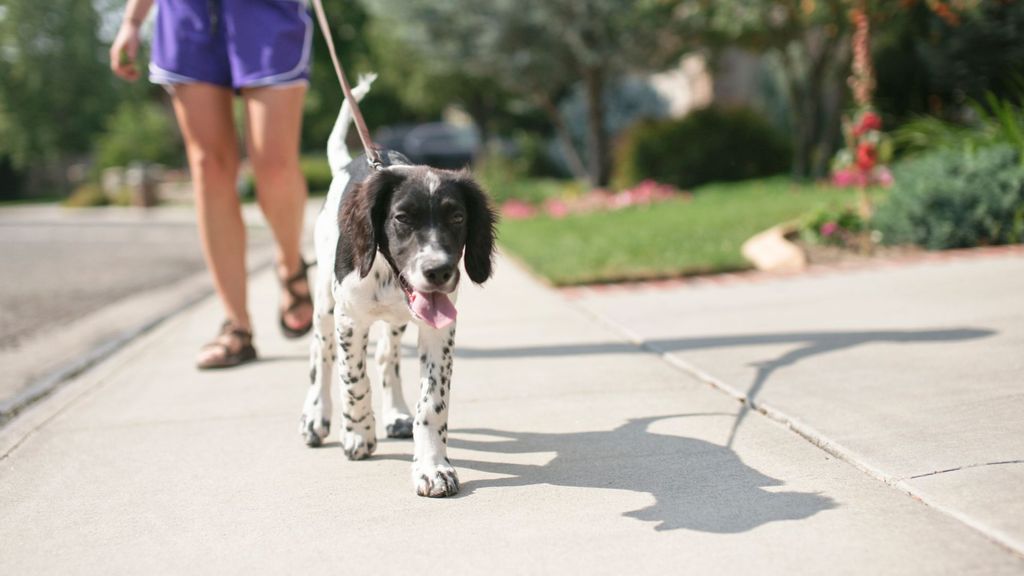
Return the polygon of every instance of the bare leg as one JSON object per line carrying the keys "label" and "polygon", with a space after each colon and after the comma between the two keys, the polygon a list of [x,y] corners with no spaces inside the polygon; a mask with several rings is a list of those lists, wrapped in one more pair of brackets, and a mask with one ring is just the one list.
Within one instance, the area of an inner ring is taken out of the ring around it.
{"label": "bare leg", "polygon": [[[247,116],[247,148],[254,170],[259,204],[274,234],[277,244],[278,275],[282,278],[292,277],[300,268],[300,249],[307,192],[306,183],[299,166],[299,143],[301,132],[302,107],[306,89],[302,84],[293,86],[248,89],[243,92]],[[302,306],[285,315],[285,322],[289,327],[297,329],[307,325],[312,317],[312,306]],[[283,293],[283,308],[287,308],[292,304],[290,295]],[[308,284],[295,286],[299,294],[308,293]]]}
{"label": "bare leg", "polygon": [[[173,104],[183,136],[195,190],[199,232],[204,255],[218,295],[232,324],[251,331],[247,306],[245,253],[246,237],[236,185],[238,153],[231,107],[232,95],[230,90],[212,84],[180,84],[174,89]],[[215,350],[204,354],[217,354]]]}

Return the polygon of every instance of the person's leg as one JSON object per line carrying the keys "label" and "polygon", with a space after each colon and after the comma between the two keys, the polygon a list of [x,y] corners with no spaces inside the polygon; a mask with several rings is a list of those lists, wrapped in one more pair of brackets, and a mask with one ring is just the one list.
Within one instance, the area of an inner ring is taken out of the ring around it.
{"label": "person's leg", "polygon": [[[246,303],[246,273],[245,257],[246,237],[236,185],[239,157],[232,113],[232,93],[230,89],[209,84],[177,84],[173,91],[173,104],[183,136],[195,192],[199,231],[203,252],[217,292],[225,309],[227,318],[233,326],[252,331]],[[204,355],[216,354],[216,350],[206,349]],[[203,364],[203,353],[198,361]]]}
{"label": "person's leg", "polygon": [[[247,121],[247,145],[255,176],[258,202],[273,231],[277,244],[278,276],[283,279],[293,277],[301,268],[300,249],[307,192],[306,183],[299,166],[299,143],[301,131],[302,109],[306,88],[303,83],[289,86],[244,89],[242,93],[245,100]],[[309,325],[312,317],[312,306],[307,304],[295,307],[284,315],[284,321],[291,329],[301,329]],[[282,310],[292,307],[295,299],[286,291],[282,291]],[[308,282],[297,282],[292,286],[298,294],[309,294]]]}

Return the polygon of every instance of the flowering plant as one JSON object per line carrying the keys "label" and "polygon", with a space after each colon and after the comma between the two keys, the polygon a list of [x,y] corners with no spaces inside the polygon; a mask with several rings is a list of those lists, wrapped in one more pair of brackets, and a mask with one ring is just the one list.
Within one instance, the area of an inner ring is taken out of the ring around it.
{"label": "flowering plant", "polygon": [[880,116],[870,108],[865,108],[852,120],[848,119],[844,121],[845,148],[839,151],[833,161],[833,184],[842,187],[863,187],[873,185],[889,186],[892,182],[892,175],[886,165],[892,156],[892,142],[881,130],[882,124]]}
{"label": "flowering plant", "polygon": [[518,199],[511,199],[502,204],[502,216],[509,219],[524,219],[532,217],[542,212],[553,218],[563,218],[569,215],[601,211],[612,211],[634,206],[646,205],[681,197],[689,197],[679,193],[675,188],[649,180],[644,180],[635,186],[615,193],[602,189],[594,189],[582,194],[548,198],[539,208]]}
{"label": "flowering plant", "polygon": [[[855,29],[852,39],[853,49],[853,59],[851,75],[848,81],[855,100],[860,108],[853,118],[844,118],[843,127],[846,147],[838,152],[833,161],[833,183],[838,186],[863,188],[872,185],[888,186],[892,181],[891,173],[886,166],[892,155],[892,144],[882,131],[882,119],[871,105],[875,84],[875,80],[870,51],[870,23],[865,4],[861,3],[851,14]],[[866,204],[861,210],[867,211]]]}
{"label": "flowering plant", "polygon": [[853,210],[848,209],[840,210],[823,210],[813,214],[803,220],[800,227],[800,236],[806,243],[813,244],[850,247],[855,245],[859,236],[866,230],[865,221]]}

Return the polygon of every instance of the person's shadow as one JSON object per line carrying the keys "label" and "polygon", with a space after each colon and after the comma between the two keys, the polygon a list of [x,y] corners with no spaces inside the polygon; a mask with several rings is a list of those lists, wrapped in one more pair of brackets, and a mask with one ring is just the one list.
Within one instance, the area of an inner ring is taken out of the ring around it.
{"label": "person's shadow", "polygon": [[[818,494],[765,489],[782,486],[782,482],[759,472],[743,463],[733,450],[704,440],[651,432],[647,429],[654,421],[685,417],[735,417],[729,413],[709,413],[634,419],[612,430],[554,434],[477,429],[453,429],[449,444],[454,448],[506,454],[555,452],[556,456],[544,466],[454,459],[455,466],[505,475],[501,478],[468,481],[463,484],[462,494],[466,495],[480,489],[544,484],[582,488],[614,489],[651,494],[655,500],[654,504],[638,510],[624,512],[625,516],[653,523],[655,531],[686,529],[717,533],[743,532],[770,522],[802,519],[836,506],[831,498]],[[471,438],[480,434],[502,438],[499,442]]]}

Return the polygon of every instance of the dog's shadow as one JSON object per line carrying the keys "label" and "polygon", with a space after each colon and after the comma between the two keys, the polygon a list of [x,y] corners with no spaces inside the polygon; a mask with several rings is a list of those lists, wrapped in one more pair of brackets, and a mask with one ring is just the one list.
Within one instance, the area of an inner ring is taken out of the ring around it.
{"label": "dog's shadow", "polygon": [[[633,419],[613,430],[567,433],[513,432],[489,429],[460,429],[451,431],[450,443],[451,448],[501,454],[554,453],[554,457],[544,465],[501,463],[453,458],[456,467],[503,475],[498,478],[465,481],[459,493],[464,497],[482,489],[543,484],[580,488],[614,489],[650,494],[656,500],[652,505],[638,510],[624,512],[625,516],[653,523],[655,531],[686,529],[716,533],[734,533],[747,531],[770,522],[803,519],[836,506],[831,498],[819,494],[767,489],[781,486],[782,482],[745,465],[731,448],[699,439],[649,432],[650,425],[658,420],[683,417],[735,417],[727,412]],[[501,438],[497,441],[478,439],[480,435]]]}

